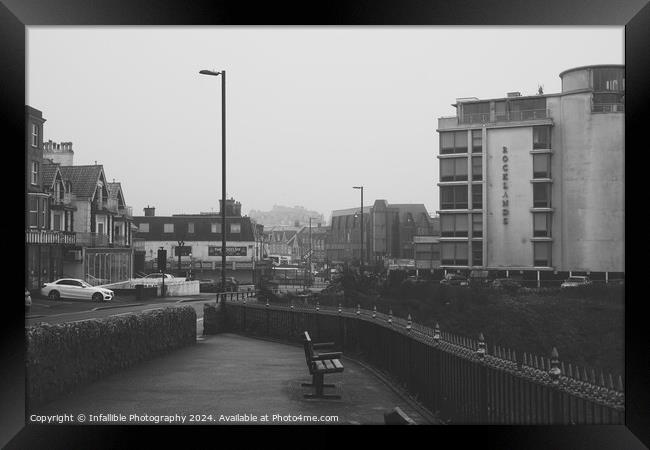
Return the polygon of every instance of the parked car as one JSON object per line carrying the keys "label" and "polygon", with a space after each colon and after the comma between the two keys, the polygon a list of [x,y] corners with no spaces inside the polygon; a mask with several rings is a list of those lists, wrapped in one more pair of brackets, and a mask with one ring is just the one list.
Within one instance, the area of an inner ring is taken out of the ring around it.
{"label": "parked car", "polygon": [[559,287],[564,288],[581,287],[591,285],[592,281],[586,276],[572,276],[565,280]]}
{"label": "parked car", "polygon": [[493,280],[491,284],[493,288],[502,289],[506,289],[510,288],[513,289],[517,289],[523,286],[521,280],[510,278],[498,278]]}
{"label": "parked car", "polygon": [[461,286],[465,287],[469,286],[469,280],[465,277],[461,275],[455,274],[447,274],[440,282],[441,285],[456,286]]}
{"label": "parked car", "polygon": [[30,291],[27,289],[25,289],[25,309],[28,313],[32,305],[32,301]]}
{"label": "parked car", "polygon": [[65,278],[49,283],[44,283],[41,289],[41,294],[47,297],[51,300],[59,300],[60,298],[79,299],[83,299],[92,300],[98,302],[108,301],[112,300],[114,296],[114,292],[109,289],[101,287],[95,287],[80,279]]}

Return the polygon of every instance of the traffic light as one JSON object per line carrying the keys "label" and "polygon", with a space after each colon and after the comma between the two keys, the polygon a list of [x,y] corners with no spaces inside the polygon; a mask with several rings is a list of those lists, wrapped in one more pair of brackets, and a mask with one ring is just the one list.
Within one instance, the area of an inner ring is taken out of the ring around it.
{"label": "traffic light", "polygon": [[166,270],[167,253],[165,249],[160,249],[158,250],[157,259],[157,263],[159,271],[164,273]]}

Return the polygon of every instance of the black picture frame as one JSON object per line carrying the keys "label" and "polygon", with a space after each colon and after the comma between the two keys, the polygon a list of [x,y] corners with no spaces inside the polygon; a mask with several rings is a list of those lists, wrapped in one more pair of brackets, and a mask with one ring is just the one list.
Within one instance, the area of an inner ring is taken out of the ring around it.
{"label": "black picture frame", "polygon": [[[650,40],[650,7],[645,0],[610,1],[606,0],[553,0],[542,2],[513,0],[373,1],[303,3],[291,6],[274,3],[251,6],[246,3],[200,0],[186,3],[176,0],[95,0],[2,0],[0,7],[0,72],[5,151],[15,152],[24,148],[25,62],[25,27],[33,25],[332,25],[404,26],[443,25],[608,25],[625,26],[626,102],[626,147],[641,152],[647,147],[640,138],[648,117],[650,51],[646,47]],[[625,358],[626,426],[518,427],[468,427],[427,427],[405,430],[390,429],[391,436],[399,440],[411,441],[413,434],[421,434],[427,445],[444,445],[441,440],[453,440],[455,447],[477,438],[481,448],[608,449],[635,449],[650,446],[650,397],[648,391],[650,376],[650,343],[643,295],[633,295],[632,290],[639,285],[641,265],[633,266],[630,249],[626,245],[626,253]],[[222,445],[225,428],[191,427],[77,426],[47,426],[25,425],[24,352],[24,317],[18,296],[19,285],[9,281],[10,288],[4,298],[5,303],[0,370],[1,390],[0,443],[8,448],[130,448],[143,437],[147,448],[153,439],[171,443],[178,435],[201,435],[212,446]],[[6,237],[23,233],[13,221],[19,200],[8,195],[10,203],[4,207],[11,211],[1,223],[7,246],[18,246],[18,239]],[[635,221],[628,217],[625,228],[628,241],[644,234],[633,232],[632,225]],[[626,165],[626,179],[634,181],[633,169],[634,162]],[[631,203],[638,188],[627,188],[626,204]],[[386,429],[373,427],[370,433],[381,438]],[[301,437],[306,437],[312,428],[301,426]],[[7,255],[21,254],[20,249],[6,249]],[[246,437],[244,427],[238,427],[240,437]],[[280,444],[282,434],[274,434]]]}

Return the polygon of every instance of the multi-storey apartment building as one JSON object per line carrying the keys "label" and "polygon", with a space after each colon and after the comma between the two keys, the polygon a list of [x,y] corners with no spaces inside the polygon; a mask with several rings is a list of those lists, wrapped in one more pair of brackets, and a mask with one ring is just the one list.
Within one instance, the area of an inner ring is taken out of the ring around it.
{"label": "multi-storey apartment building", "polygon": [[[385,200],[376,200],[373,205],[363,207],[363,250],[364,260],[366,264],[384,263],[387,259],[414,259],[415,254],[414,243],[414,236],[433,235],[433,224],[432,220],[423,204],[390,204]],[[329,238],[327,244],[327,258],[333,263],[344,263],[360,260],[362,247],[361,242],[361,208],[352,208],[333,211]]]}
{"label": "multi-storey apartment building", "polygon": [[561,73],[562,89],[560,93],[524,96],[510,92],[506,97],[481,100],[474,98],[456,99],[456,116],[438,118],[440,175],[438,185],[440,190],[441,254],[442,268],[534,272],[538,279],[566,272],[583,272],[602,279],[623,276],[624,265],[624,65],[599,65],[569,69]]}

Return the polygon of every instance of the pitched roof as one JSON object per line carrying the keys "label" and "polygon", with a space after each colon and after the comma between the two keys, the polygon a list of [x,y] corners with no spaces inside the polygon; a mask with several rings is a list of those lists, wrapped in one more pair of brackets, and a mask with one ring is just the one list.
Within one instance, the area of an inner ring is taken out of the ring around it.
{"label": "pitched roof", "polygon": [[398,209],[399,213],[400,222],[406,222],[407,213],[411,213],[413,220],[417,222],[419,219],[420,214],[424,214],[429,221],[430,217],[428,213],[424,204],[391,204],[390,207]]}
{"label": "pitched roof", "polygon": [[83,166],[61,166],[60,169],[64,178],[70,181],[71,185],[71,192],[77,197],[93,197],[96,189],[97,184],[103,171],[103,165],[85,165]]}
{"label": "pitched roof", "polygon": [[[344,216],[356,214],[360,211],[359,207],[355,208],[352,208],[337,210],[332,211],[332,217]],[[364,214],[370,213],[372,210],[372,205],[368,206],[364,206],[363,209]]]}
{"label": "pitched roof", "polygon": [[59,170],[59,164],[53,163],[45,163],[41,167],[43,187],[46,188],[51,188],[53,185],[56,178],[56,175]]}
{"label": "pitched roof", "polygon": [[109,198],[114,199],[118,198],[118,194],[121,189],[121,183],[119,182],[109,182],[108,184],[107,182],[109,193]]}

